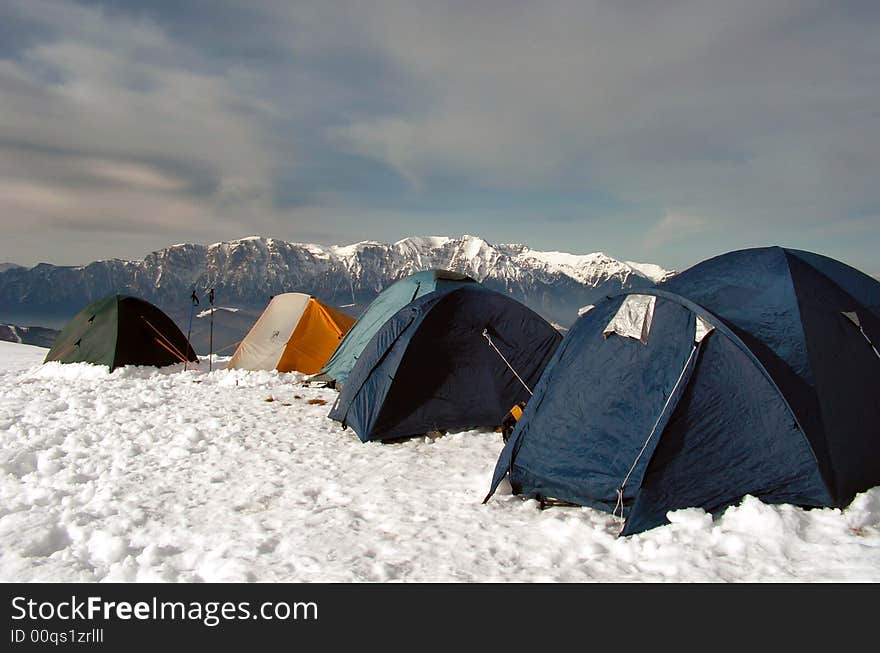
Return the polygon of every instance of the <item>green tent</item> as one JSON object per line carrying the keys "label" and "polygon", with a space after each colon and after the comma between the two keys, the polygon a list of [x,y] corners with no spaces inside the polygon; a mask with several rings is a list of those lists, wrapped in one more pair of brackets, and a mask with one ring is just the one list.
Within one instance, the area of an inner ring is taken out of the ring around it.
{"label": "green tent", "polygon": [[346,381],[359,356],[373,336],[392,315],[415,299],[435,291],[451,291],[464,285],[478,283],[467,275],[445,270],[435,269],[415,273],[396,282],[382,291],[371,303],[342,340],[333,355],[315,379],[325,381],[340,388]]}
{"label": "green tent", "polygon": [[197,359],[197,355],[173,320],[155,306],[143,300],[131,296],[113,295],[97,301],[80,311],[65,327],[59,335],[44,362],[58,361],[63,363],[84,362],[108,366],[111,370],[126,365],[163,366]]}

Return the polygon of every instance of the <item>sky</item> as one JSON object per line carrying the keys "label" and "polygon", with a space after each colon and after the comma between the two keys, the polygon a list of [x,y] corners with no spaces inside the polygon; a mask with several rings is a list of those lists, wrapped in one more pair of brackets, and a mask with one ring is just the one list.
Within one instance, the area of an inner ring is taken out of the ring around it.
{"label": "sky", "polygon": [[597,251],[679,270],[726,250],[775,244],[821,252],[875,275],[880,270],[880,2],[864,1],[509,0],[231,1],[221,0],[0,0],[0,262],[78,264],[105,258],[136,258],[177,242],[209,243],[252,235],[323,244],[346,244],[366,239],[390,242],[409,236],[474,234],[494,243],[523,242],[536,249],[584,253]]}

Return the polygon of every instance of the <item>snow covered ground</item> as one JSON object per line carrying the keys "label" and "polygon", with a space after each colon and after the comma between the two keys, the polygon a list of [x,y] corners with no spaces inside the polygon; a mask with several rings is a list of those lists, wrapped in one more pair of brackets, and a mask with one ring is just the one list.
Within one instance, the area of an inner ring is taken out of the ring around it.
{"label": "snow covered ground", "polygon": [[880,487],[858,496],[847,510],[803,510],[789,506],[768,506],[751,497],[716,520],[697,508],[671,513],[672,524],[629,538],[616,538],[619,525],[611,516],[587,508],[540,509],[503,489],[488,505],[481,505],[502,443],[499,433],[469,432],[388,445],[364,443],[325,417],[336,394],[330,390],[301,387],[297,375],[235,370],[124,368],[114,372],[84,364],[40,364],[47,350],[0,341],[0,581],[471,581],[880,581]]}

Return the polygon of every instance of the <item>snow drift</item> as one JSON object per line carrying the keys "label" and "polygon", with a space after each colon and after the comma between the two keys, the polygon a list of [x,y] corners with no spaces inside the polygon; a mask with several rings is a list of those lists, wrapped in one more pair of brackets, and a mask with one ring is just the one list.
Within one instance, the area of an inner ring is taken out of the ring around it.
{"label": "snow drift", "polygon": [[502,445],[500,433],[472,431],[390,445],[363,443],[326,417],[335,392],[298,385],[301,375],[229,370],[124,367],[113,372],[87,364],[39,364],[47,350],[0,341],[0,581],[296,581],[340,582],[645,581],[880,581],[880,488],[861,493],[847,509],[804,510],[787,505],[768,506],[750,496],[716,520],[698,508],[669,513],[670,524],[633,537],[617,538],[620,525],[612,516],[587,508],[540,509],[503,489],[489,506],[480,503]]}

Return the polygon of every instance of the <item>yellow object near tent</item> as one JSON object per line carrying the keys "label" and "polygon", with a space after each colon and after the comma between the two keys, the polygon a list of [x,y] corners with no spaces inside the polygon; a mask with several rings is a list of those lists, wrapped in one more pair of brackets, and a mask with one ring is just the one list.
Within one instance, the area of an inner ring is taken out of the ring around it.
{"label": "yellow object near tent", "polygon": [[303,293],[284,293],[274,297],[257,321],[239,345],[226,368],[254,370],[277,370],[283,372],[298,371],[307,374],[316,374],[325,365],[345,334],[355,322],[354,318],[334,309]]}

